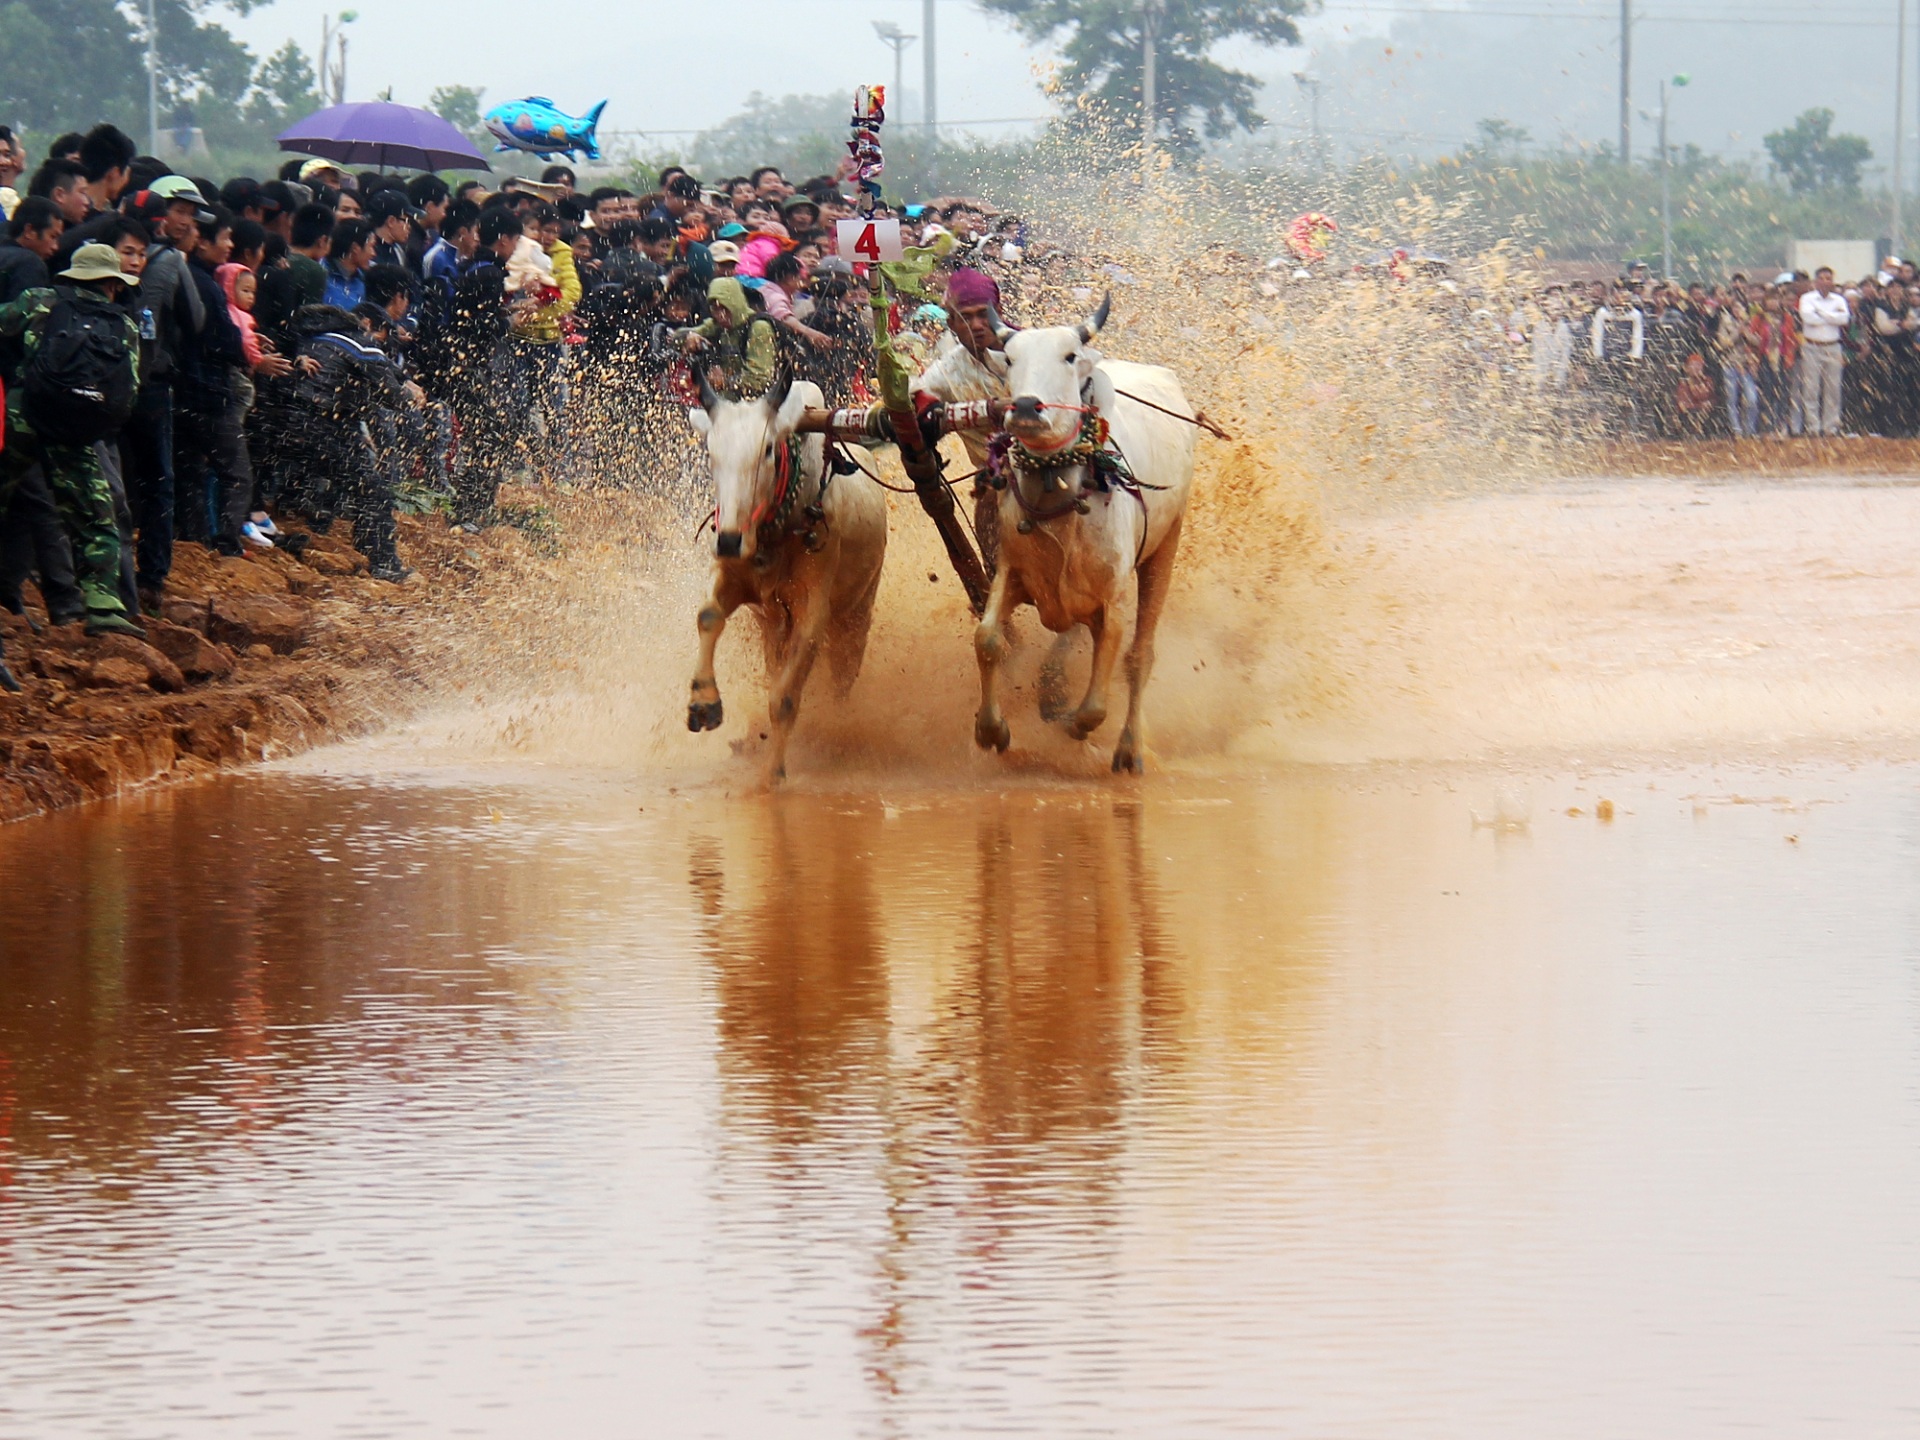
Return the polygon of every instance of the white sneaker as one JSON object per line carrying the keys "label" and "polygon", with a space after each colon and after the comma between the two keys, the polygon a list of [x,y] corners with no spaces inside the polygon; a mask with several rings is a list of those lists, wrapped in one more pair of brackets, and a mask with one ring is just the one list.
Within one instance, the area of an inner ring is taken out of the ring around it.
{"label": "white sneaker", "polygon": [[275,548],[273,540],[269,538],[258,524],[250,521],[242,526],[241,535],[244,542],[257,548],[268,549]]}
{"label": "white sneaker", "polygon": [[278,537],[280,533],[270,516],[263,512],[255,512],[250,518],[250,523],[256,527],[261,534],[270,538]]}

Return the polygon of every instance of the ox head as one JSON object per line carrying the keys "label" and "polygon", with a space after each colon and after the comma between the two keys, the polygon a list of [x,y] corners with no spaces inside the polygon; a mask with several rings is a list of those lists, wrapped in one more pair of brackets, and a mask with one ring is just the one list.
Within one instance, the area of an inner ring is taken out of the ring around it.
{"label": "ox head", "polygon": [[783,369],[763,396],[747,401],[730,400],[715,392],[703,372],[699,377],[702,409],[688,411],[689,424],[705,438],[717,497],[715,554],[719,557],[751,559],[756,551],[758,523],[774,510],[778,484],[777,453],[794,431],[815,387],[795,387],[791,375]]}
{"label": "ox head", "polygon": [[1011,402],[1006,421],[1007,430],[1027,448],[1042,452],[1070,447],[1079,435],[1086,405],[1096,402],[1092,392],[1096,368],[1102,357],[1090,345],[1110,315],[1111,295],[1080,325],[1018,331],[999,330],[1009,365],[1007,380]]}

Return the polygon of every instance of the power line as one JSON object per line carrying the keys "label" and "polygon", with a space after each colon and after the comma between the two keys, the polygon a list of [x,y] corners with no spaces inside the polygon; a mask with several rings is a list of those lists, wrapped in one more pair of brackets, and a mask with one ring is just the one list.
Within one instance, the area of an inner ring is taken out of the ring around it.
{"label": "power line", "polygon": [[[608,136],[668,136],[705,134],[723,128],[723,126],[676,128],[635,127],[619,129],[601,129],[597,133]],[[938,121],[942,128],[975,125],[1026,123],[1039,123],[1059,118],[1058,113],[1046,115],[945,119]],[[924,129],[924,122],[889,121],[890,128],[898,130]]]}
{"label": "power line", "polygon": [[[1349,13],[1365,17],[1376,15],[1411,15],[1429,17],[1562,20],[1617,24],[1616,16],[1565,11],[1535,11],[1479,9],[1439,9],[1417,6],[1367,5],[1341,6],[1325,6],[1319,14]],[[1641,14],[1634,17],[1635,23],[1720,24],[1820,28],[1893,28],[1893,21],[1773,18],[1745,15],[1665,15]]]}

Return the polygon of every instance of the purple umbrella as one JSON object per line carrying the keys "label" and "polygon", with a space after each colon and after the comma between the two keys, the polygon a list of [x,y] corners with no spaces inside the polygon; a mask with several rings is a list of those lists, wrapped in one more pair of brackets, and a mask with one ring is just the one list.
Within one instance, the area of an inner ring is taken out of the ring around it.
{"label": "purple umbrella", "polygon": [[457,127],[430,111],[386,102],[357,102],[328,107],[293,125],[276,138],[280,149],[317,156],[341,164],[428,170],[461,169],[491,170],[491,166]]}

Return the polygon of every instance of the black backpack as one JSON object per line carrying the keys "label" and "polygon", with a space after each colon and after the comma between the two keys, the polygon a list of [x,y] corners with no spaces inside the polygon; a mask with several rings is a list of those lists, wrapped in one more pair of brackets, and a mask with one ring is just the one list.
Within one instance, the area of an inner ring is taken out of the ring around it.
{"label": "black backpack", "polygon": [[131,416],[135,399],[135,364],[127,338],[127,312],[104,297],[62,286],[46,320],[37,346],[22,369],[21,383],[24,414],[36,434],[47,441],[68,445],[86,445],[115,437]]}

